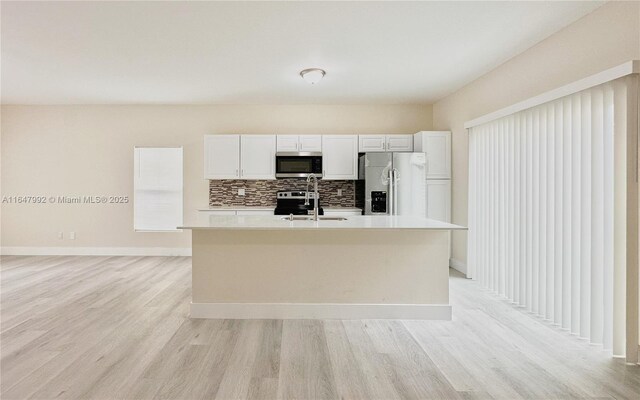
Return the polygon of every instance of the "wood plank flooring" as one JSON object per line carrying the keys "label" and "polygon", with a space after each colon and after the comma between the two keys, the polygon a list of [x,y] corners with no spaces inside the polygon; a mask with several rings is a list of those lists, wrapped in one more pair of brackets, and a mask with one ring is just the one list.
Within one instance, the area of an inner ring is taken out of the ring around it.
{"label": "wood plank flooring", "polygon": [[452,273],[451,292],[454,321],[314,320],[192,320],[187,317],[190,298],[190,257],[43,257],[3,256],[0,260],[0,394],[2,399],[469,399],[551,399],[596,398],[640,399],[640,367],[626,365],[598,349],[480,289],[475,283]]}

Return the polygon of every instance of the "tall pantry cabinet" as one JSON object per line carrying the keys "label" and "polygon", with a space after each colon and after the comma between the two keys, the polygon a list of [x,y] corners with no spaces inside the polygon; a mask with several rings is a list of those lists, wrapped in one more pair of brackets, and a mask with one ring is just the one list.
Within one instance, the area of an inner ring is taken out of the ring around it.
{"label": "tall pantry cabinet", "polygon": [[424,152],[426,156],[426,217],[451,223],[451,131],[423,131],[414,134],[414,152]]}

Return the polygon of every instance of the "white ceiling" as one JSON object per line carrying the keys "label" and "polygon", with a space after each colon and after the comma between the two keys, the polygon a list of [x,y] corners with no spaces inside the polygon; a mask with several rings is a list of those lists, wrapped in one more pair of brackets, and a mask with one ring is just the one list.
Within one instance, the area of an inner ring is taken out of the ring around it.
{"label": "white ceiling", "polygon": [[[92,2],[1,2],[1,97],[4,104],[215,104],[329,104],[430,103],[454,91],[598,7],[602,2]],[[298,77],[299,70],[318,66],[328,71],[325,79],[314,87]]]}

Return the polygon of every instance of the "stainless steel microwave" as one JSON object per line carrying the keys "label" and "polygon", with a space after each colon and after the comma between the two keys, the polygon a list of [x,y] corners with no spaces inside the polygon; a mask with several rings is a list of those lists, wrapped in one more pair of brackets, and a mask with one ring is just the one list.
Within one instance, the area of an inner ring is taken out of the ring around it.
{"label": "stainless steel microwave", "polygon": [[276,178],[305,178],[312,174],[322,177],[323,172],[322,165],[322,153],[318,152],[278,152],[276,155],[276,163],[275,174]]}

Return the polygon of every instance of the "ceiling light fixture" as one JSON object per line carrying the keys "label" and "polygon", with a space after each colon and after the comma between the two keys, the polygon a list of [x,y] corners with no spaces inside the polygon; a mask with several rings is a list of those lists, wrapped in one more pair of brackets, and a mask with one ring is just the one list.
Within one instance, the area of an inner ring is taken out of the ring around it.
{"label": "ceiling light fixture", "polygon": [[317,68],[310,68],[301,71],[300,76],[307,82],[313,85],[317,83],[324,77],[326,73],[324,70]]}

